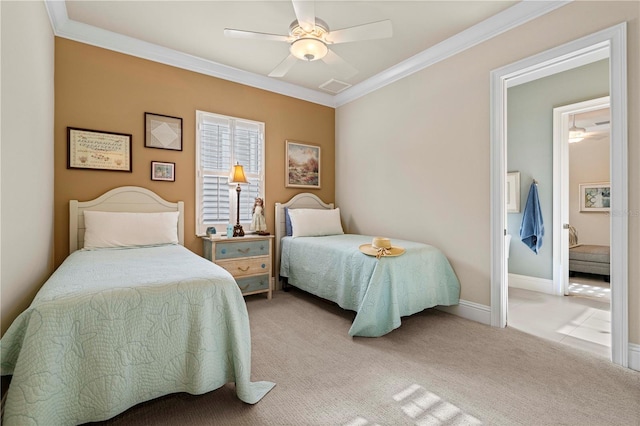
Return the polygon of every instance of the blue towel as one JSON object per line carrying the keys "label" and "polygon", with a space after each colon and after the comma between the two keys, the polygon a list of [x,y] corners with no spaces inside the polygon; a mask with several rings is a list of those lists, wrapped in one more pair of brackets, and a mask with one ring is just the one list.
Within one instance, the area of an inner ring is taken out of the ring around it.
{"label": "blue towel", "polygon": [[531,185],[523,214],[523,218],[520,230],[520,237],[523,243],[524,243],[537,254],[542,245],[544,233],[544,225],[538,194],[536,183],[534,181]]}

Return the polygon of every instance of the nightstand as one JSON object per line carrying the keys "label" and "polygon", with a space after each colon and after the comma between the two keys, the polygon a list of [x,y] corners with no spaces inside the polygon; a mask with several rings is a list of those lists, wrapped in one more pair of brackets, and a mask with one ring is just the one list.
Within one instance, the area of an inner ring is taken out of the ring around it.
{"label": "nightstand", "polygon": [[203,253],[205,258],[215,263],[230,272],[236,281],[243,295],[266,293],[269,300],[272,296],[271,272],[273,235],[262,236],[250,234],[243,237],[221,237],[213,238],[203,237]]}

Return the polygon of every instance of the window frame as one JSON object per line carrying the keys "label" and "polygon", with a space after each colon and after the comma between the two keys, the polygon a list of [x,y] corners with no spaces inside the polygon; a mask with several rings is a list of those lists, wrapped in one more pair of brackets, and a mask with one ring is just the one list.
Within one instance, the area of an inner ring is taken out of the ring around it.
{"label": "window frame", "polygon": [[[196,110],[195,164],[196,168],[195,175],[196,196],[195,205],[195,232],[198,237],[205,236],[207,227],[215,226],[217,234],[225,234],[227,224],[236,224],[237,210],[237,196],[236,189],[237,185],[229,184],[229,218],[225,221],[209,223],[205,224],[201,217],[203,198],[203,180],[205,176],[229,177],[232,168],[236,163],[235,142],[236,132],[242,123],[258,127],[260,140],[259,167],[258,173],[252,173],[243,163],[245,175],[249,181],[258,182],[259,186],[258,196],[264,200],[265,196],[265,123],[248,119],[223,115],[206,111]],[[211,173],[203,170],[201,163],[201,124],[206,117],[218,121],[227,121],[229,125],[231,145],[230,161],[227,173],[217,172]],[[250,227],[251,217],[245,220],[241,217],[240,222],[243,227]],[[247,184],[241,184],[241,190],[245,192]]]}

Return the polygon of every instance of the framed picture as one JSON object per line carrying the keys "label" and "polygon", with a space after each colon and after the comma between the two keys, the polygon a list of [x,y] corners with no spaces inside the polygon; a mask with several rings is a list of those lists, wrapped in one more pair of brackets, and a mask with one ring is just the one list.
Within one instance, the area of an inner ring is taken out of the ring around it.
{"label": "framed picture", "polygon": [[520,213],[520,172],[508,172],[506,182],[506,203],[507,213]]}
{"label": "framed picture", "polygon": [[175,163],[165,162],[151,161],[151,180],[160,181],[175,181]]}
{"label": "framed picture", "polygon": [[131,149],[132,134],[128,134],[67,127],[68,156],[67,161],[67,168],[72,169],[87,169],[132,172]]}
{"label": "framed picture", "polygon": [[580,208],[580,212],[605,212],[610,211],[610,182],[603,182],[601,183],[589,183],[579,184]]}
{"label": "framed picture", "polygon": [[291,187],[313,189],[320,189],[321,185],[320,174],[321,147],[317,146],[309,145],[286,140],[286,187]]}
{"label": "framed picture", "polygon": [[145,112],[145,147],[172,150],[182,151],[182,118],[168,116]]}

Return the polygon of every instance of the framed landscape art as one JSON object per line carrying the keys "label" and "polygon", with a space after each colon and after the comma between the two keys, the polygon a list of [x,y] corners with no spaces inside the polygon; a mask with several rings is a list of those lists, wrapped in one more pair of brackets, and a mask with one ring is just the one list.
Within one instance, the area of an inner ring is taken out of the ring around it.
{"label": "framed landscape art", "polygon": [[286,187],[304,188],[311,189],[320,189],[321,185],[320,163],[321,157],[321,147],[288,140],[286,142]]}

